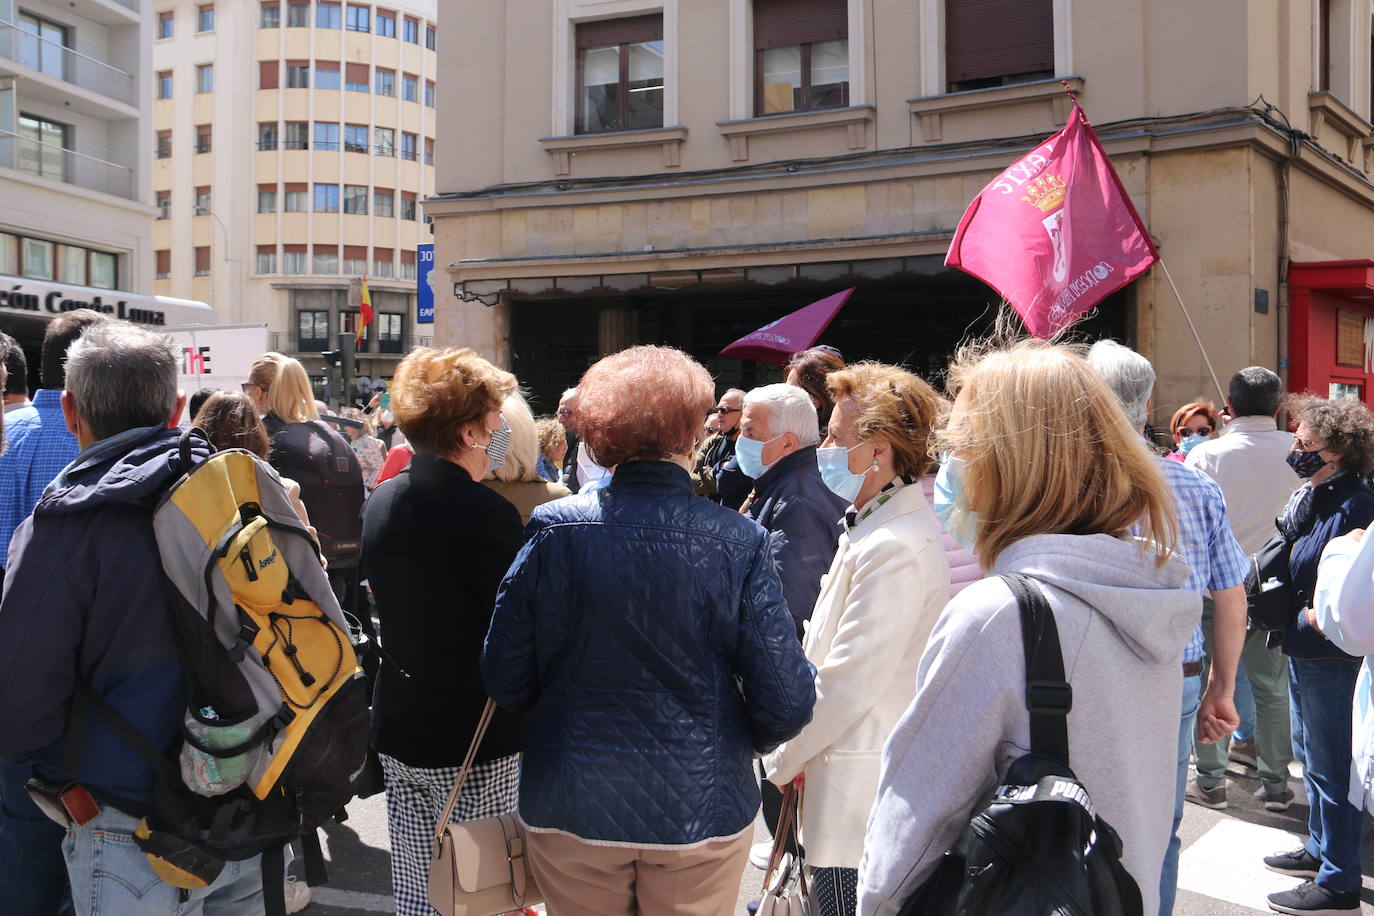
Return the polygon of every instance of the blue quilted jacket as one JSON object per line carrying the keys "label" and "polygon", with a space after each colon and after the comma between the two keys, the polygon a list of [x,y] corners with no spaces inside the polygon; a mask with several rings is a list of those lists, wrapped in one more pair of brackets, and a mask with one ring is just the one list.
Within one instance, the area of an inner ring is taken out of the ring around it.
{"label": "blue quilted jacket", "polygon": [[751,824],[760,803],[752,758],[795,736],[809,720],[814,699],[813,671],[797,641],[764,530],[753,521],[695,495],[688,472],[669,462],[632,462],[621,465],[608,487],[537,507],[525,532],[529,538],[501,586],[481,662],[488,693],[503,707],[531,713],[520,788],[520,814],[527,825],[613,845],[676,846],[737,835]]}

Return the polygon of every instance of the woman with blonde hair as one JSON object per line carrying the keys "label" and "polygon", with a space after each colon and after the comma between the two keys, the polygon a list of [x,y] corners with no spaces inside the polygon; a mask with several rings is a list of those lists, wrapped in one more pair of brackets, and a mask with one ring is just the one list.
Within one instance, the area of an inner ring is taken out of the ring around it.
{"label": "woman with blonde hair", "polygon": [[560,470],[568,452],[569,446],[566,431],[561,423],[555,417],[544,417],[535,421],[535,429],[539,444],[539,454],[538,469],[541,477],[552,482],[559,482]]}
{"label": "woman with blonde hair", "polygon": [[250,367],[249,380],[242,386],[243,392],[252,399],[264,421],[270,436],[275,436],[285,424],[318,419],[313,391],[307,374],[302,364],[297,360],[277,352],[267,352],[260,357]]}
{"label": "woman with blonde hair", "polygon": [[484,484],[499,493],[517,509],[524,524],[528,522],[535,507],[552,500],[572,495],[570,490],[560,484],[547,481],[538,472],[539,446],[534,419],[524,398],[517,392],[508,396],[502,404],[502,414],[509,427],[509,446],[503,463],[483,480]]}
{"label": "woman with blonde hair", "polygon": [[883,744],[914,694],[917,665],[931,629],[949,595],[949,572],[941,529],[918,480],[935,465],[927,449],[931,428],[943,411],[943,402],[925,381],[900,367],[866,361],[829,374],[825,384],[834,404],[825,441],[816,453],[823,483],[850,505],[834,557],[806,629],[803,648],[814,667],[817,700],[810,724],[763,760],[767,779],[781,787],[804,775],[804,796],[800,805],[800,841],[811,869],[817,916],[853,915],[856,905],[855,880],[863,849],[864,827],[877,790]]}
{"label": "woman with blonde hair", "polygon": [[1104,819],[1115,828],[1124,843],[1123,864],[1140,888],[1144,913],[1158,912],[1161,869],[1172,826],[1181,684],[1179,658],[1197,622],[1197,597],[1184,587],[1190,570],[1172,554],[1177,536],[1172,497],[1154,456],[1126,418],[1118,399],[1077,350],[1040,341],[1023,341],[987,353],[962,355],[951,369],[951,387],[958,397],[936,444],[951,457],[956,526],[967,532],[988,575],[949,602],[934,630],[919,670],[916,696],[884,748],[882,780],[868,827],[860,876],[861,911],[867,916],[891,916],[925,882],[968,826],[973,809],[1030,747],[1021,614],[1003,573],[1029,576],[1053,611],[1073,702],[1067,718],[1070,764]]}

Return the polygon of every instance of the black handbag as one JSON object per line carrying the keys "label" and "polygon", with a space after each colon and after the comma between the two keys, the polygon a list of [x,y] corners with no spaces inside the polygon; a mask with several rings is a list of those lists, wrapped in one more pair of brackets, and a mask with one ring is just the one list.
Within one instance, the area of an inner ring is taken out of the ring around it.
{"label": "black handbag", "polygon": [[1294,541],[1289,539],[1281,532],[1269,539],[1250,559],[1250,566],[1244,585],[1248,608],[1248,618],[1251,628],[1258,630],[1282,630],[1295,622],[1302,603],[1291,582],[1290,555]]}
{"label": "black handbag", "polygon": [[1054,614],[1037,585],[1024,575],[1003,575],[1019,605],[1026,665],[1026,702],[1030,720],[1031,752],[1013,762],[991,801],[975,813],[959,847],[964,853],[948,852],[933,875],[901,906],[900,916],[1140,916],[1144,907],[1138,885],[1121,863],[1122,842],[1116,832],[1096,813],[1085,789],[1069,768],[1067,717],[1072,705],[1072,687],[1066,682]]}

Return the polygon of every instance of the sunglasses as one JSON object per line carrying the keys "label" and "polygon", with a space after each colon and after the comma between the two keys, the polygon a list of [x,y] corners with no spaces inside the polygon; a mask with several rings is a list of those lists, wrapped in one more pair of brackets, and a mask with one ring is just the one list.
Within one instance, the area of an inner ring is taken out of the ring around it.
{"label": "sunglasses", "polygon": [[712,409],[708,411],[708,415],[715,414],[727,414],[735,412],[742,412],[742,408],[735,408],[720,406]]}
{"label": "sunglasses", "polygon": [[1186,436],[1195,434],[1205,436],[1211,435],[1212,427],[1208,426],[1202,426],[1190,431],[1187,427],[1180,427],[1176,432],[1182,436]]}

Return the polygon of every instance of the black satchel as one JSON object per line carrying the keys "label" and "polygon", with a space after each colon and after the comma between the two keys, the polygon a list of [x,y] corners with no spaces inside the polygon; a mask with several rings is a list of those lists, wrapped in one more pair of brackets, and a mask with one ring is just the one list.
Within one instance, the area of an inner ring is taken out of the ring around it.
{"label": "black satchel", "polygon": [[1258,630],[1282,630],[1295,622],[1302,602],[1291,584],[1290,555],[1294,541],[1281,532],[1271,537],[1250,560],[1250,566],[1244,584],[1248,608],[1248,618],[1251,628]]}
{"label": "black satchel", "polygon": [[1072,688],[1066,681],[1054,615],[1036,583],[1022,575],[1003,575],[1020,608],[1026,665],[1026,702],[1030,717],[1031,752],[1013,762],[991,801],[975,813],[960,845],[965,853],[948,852],[932,877],[901,907],[900,916],[1140,916],[1144,907],[1138,885],[1121,863],[1122,843],[1116,832],[1096,813],[1086,790],[1070,770],[1066,717],[1072,705]]}

